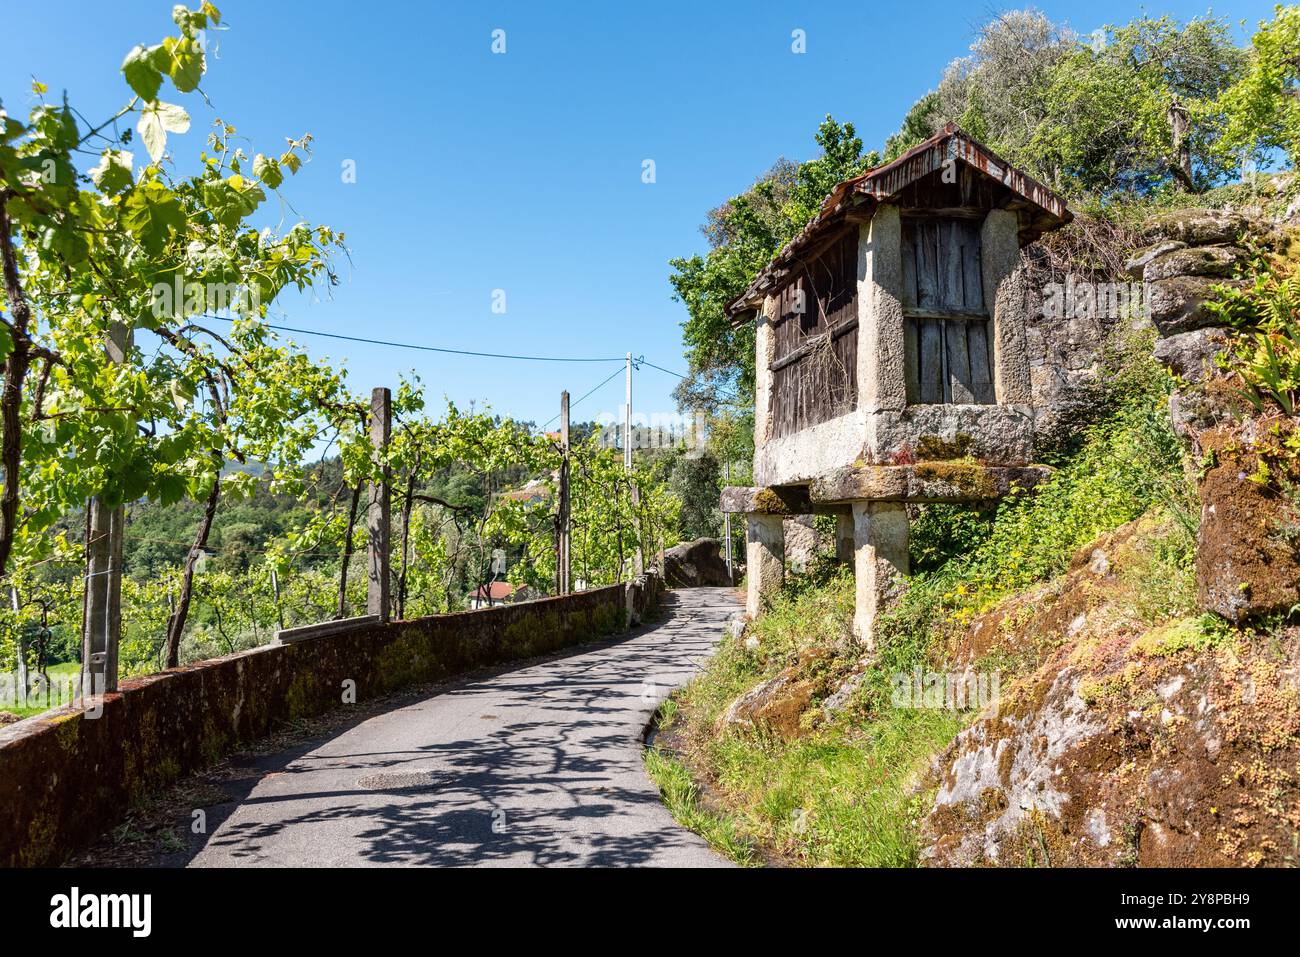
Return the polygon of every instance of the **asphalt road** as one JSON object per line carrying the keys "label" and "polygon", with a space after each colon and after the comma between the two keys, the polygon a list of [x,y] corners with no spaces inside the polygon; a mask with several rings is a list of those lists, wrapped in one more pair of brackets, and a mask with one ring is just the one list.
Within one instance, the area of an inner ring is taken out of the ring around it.
{"label": "asphalt road", "polygon": [[721,636],[726,618],[740,607],[730,589],[688,589],[669,593],[666,620],[581,652],[453,686],[436,695],[368,719],[310,747],[261,762],[262,776],[240,802],[209,814],[216,826],[189,866],[723,866],[726,862],[671,818],[643,767],[642,734],[659,702],[700,668]]}

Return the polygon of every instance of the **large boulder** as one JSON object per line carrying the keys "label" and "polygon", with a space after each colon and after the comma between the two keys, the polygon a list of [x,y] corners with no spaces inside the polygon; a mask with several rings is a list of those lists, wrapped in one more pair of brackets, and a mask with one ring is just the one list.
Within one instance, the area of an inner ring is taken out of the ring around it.
{"label": "large boulder", "polygon": [[671,587],[725,587],[733,584],[725,562],[721,555],[721,545],[717,539],[701,538],[691,542],[680,543],[664,552],[662,565],[665,584]]}
{"label": "large boulder", "polygon": [[802,652],[797,660],[772,677],[759,683],[735,699],[718,719],[718,732],[757,732],[775,735],[787,740],[802,736],[809,729],[804,717],[811,712],[814,700],[827,693],[829,677],[825,667],[833,655],[827,647],[813,647]]}
{"label": "large boulder", "polygon": [[1206,307],[1206,303],[1216,298],[1212,288],[1216,285],[1232,286],[1240,281],[1217,279],[1205,276],[1179,276],[1147,283],[1148,296],[1147,309],[1149,319],[1164,337],[1220,324],[1222,319]]}
{"label": "large boulder", "polygon": [[1234,431],[1222,430],[1200,436],[1201,447],[1212,455],[1213,466],[1206,470],[1199,489],[1201,517],[1196,554],[1196,578],[1199,606],[1234,622],[1248,622],[1287,612],[1300,603],[1300,559],[1294,535],[1295,507],[1288,497],[1269,484],[1250,479],[1259,470],[1256,455],[1243,446]]}
{"label": "large boulder", "polygon": [[1147,282],[1173,278],[1179,276],[1203,276],[1225,278],[1232,276],[1248,254],[1240,247],[1229,245],[1216,245],[1172,250],[1159,255],[1146,264],[1142,276]]}
{"label": "large boulder", "polygon": [[809,708],[817,688],[814,683],[801,677],[798,666],[791,666],[741,695],[731,703],[720,719],[720,730],[761,731],[773,734],[785,739],[799,737],[803,730],[801,717]]}
{"label": "large boulder", "polygon": [[1149,241],[1172,240],[1194,245],[1201,245],[1236,242],[1250,225],[1245,216],[1235,212],[1198,209],[1172,211],[1156,217],[1149,222],[1144,231]]}
{"label": "large boulder", "polygon": [[1127,273],[1135,279],[1143,279],[1147,265],[1157,258],[1177,250],[1185,249],[1187,244],[1176,240],[1162,240],[1138,250],[1127,260],[1125,268]]}
{"label": "large boulder", "polygon": [[1221,327],[1207,327],[1188,332],[1175,334],[1158,340],[1153,350],[1155,358],[1168,369],[1187,383],[1199,382],[1215,372],[1216,366],[1215,358],[1227,348],[1229,331]]}

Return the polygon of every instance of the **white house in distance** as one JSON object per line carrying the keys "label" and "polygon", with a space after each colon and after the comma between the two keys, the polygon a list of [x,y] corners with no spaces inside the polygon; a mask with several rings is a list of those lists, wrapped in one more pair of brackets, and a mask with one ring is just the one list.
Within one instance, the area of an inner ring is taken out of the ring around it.
{"label": "white house in distance", "polygon": [[1018,259],[1021,247],[1072,219],[1062,199],[951,125],[895,160],[836,186],[810,225],[788,244],[728,309],[735,323],[757,322],[754,487],[724,489],[723,510],[747,515],[748,613],[757,615],[765,595],[784,575],[783,518],[820,512],[838,515],[838,552],[856,565],[856,631],[865,644],[873,643],[875,617],[897,593],[908,568],[908,502],[981,502],[1039,480],[1046,470],[1029,465],[1033,441],[1032,393],[1026,343],[1028,304]]}
{"label": "white house in distance", "polygon": [[494,580],[477,588],[470,598],[469,607],[473,610],[513,602],[516,590],[515,586],[507,582]]}

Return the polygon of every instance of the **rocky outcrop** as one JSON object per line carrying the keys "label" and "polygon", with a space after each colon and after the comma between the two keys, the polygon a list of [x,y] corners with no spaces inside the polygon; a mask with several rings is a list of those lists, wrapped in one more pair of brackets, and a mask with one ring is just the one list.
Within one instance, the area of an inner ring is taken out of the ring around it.
{"label": "rocky outcrop", "polygon": [[1246,258],[1246,252],[1238,245],[1244,233],[1253,226],[1252,220],[1240,213],[1203,210],[1181,210],[1155,217],[1142,232],[1150,244],[1132,255],[1125,265],[1128,275],[1145,283],[1147,314],[1162,336],[1173,336],[1217,325],[1222,321],[1205,304],[1215,298],[1214,286],[1235,284],[1234,277]]}
{"label": "rocky outcrop", "polygon": [[1218,297],[1214,287],[1237,285],[1237,281],[1194,275],[1179,275],[1147,283],[1147,314],[1162,336],[1174,335],[1221,324],[1222,320],[1206,305]]}
{"label": "rocky outcrop", "polygon": [[932,866],[1286,866],[1300,818],[1300,629],[1284,629],[1269,648],[1226,631],[1207,630],[1199,619],[1177,619],[1152,628],[1133,615],[1132,571],[1154,554],[1169,529],[1142,521],[1123,527],[1080,551],[1066,577],[1014,598],[973,621],[963,651],[984,660],[1032,655],[1027,676],[1005,685],[1002,695],[936,760],[929,783],[936,794],[922,823],[923,863]]}
{"label": "rocky outcrop", "polygon": [[[1197,545],[1196,580],[1200,607],[1235,623],[1245,623],[1287,613],[1300,603],[1300,505],[1271,482],[1258,480],[1259,458],[1235,431],[1218,430],[1198,436],[1208,461],[1199,485],[1201,520]],[[1283,487],[1289,487],[1299,476],[1283,476]]]}
{"label": "rocky outcrop", "polygon": [[1142,233],[1151,242],[1176,241],[1195,246],[1217,245],[1237,242],[1242,235],[1254,226],[1252,219],[1240,211],[1191,208],[1169,212],[1153,217],[1145,226]]}
{"label": "rocky outcrop", "polygon": [[1175,249],[1157,256],[1146,265],[1141,277],[1151,282],[1185,276],[1227,278],[1233,276],[1246,257],[1245,251],[1239,247],[1230,245]]}
{"label": "rocky outcrop", "polygon": [[787,667],[773,677],[758,684],[734,700],[719,719],[719,731],[761,731],[787,739],[798,737],[804,729],[801,718],[809,709],[815,695],[822,690],[820,683],[808,676],[808,661],[801,661]]}
{"label": "rocky outcrop", "polygon": [[[1008,701],[960,735],[945,760],[939,793],[923,827],[929,842],[922,860],[932,866],[1286,866],[1300,818],[1295,767],[1300,754],[1300,667],[1293,638],[1283,662],[1249,650],[1194,653],[1173,651],[1167,635],[1148,648],[1124,643],[1099,667],[1049,666],[1020,688],[1021,697]],[[1194,628],[1185,622],[1164,631]]]}
{"label": "rocky outcrop", "polygon": [[[853,705],[861,688],[870,680],[876,659],[871,656],[861,658],[846,669],[842,649],[817,644],[800,652],[796,660],[773,676],[757,684],[733,700],[717,720],[717,733],[764,733],[788,740],[802,736]],[[760,646],[757,637],[751,635],[746,641],[746,649],[755,650]]]}
{"label": "rocky outcrop", "polygon": [[1276,446],[1292,426],[1280,420],[1264,424],[1247,400],[1241,382],[1221,372],[1217,359],[1227,351],[1235,334],[1206,305],[1217,295],[1216,287],[1244,284],[1234,277],[1245,264],[1247,254],[1238,243],[1249,230],[1262,243],[1276,242],[1279,228],[1240,213],[1191,210],[1158,216],[1145,231],[1153,246],[1130,259],[1129,271],[1147,284],[1150,316],[1162,336],[1155,345],[1154,356],[1179,379],[1169,403],[1174,430],[1185,439],[1202,468],[1198,483],[1202,519],[1196,559],[1199,606],[1238,624],[1289,611],[1300,599],[1300,558],[1291,529],[1298,524],[1290,497],[1281,491],[1300,476],[1272,474],[1296,470],[1288,458],[1260,469],[1259,440]]}
{"label": "rocky outcrop", "polygon": [[1139,280],[1143,279],[1146,266],[1155,259],[1168,253],[1186,248],[1187,244],[1177,240],[1161,240],[1153,244],[1143,247],[1133,254],[1126,262],[1126,273],[1131,277]]}
{"label": "rocky outcrop", "polygon": [[662,563],[664,583],[670,587],[725,587],[733,584],[727,570],[726,562],[721,555],[721,545],[716,539],[702,538],[691,542],[679,544],[665,551],[662,556]]}

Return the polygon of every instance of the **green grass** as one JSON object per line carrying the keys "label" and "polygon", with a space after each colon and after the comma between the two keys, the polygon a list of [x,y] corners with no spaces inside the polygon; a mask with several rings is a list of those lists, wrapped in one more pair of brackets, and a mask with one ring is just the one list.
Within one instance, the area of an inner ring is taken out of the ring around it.
{"label": "green grass", "polygon": [[656,747],[651,747],[644,753],[647,771],[658,786],[665,805],[679,823],[700,835],[713,847],[737,863],[748,866],[758,863],[756,852],[752,842],[741,836],[735,822],[727,817],[704,808],[700,803],[699,790],[692,778],[689,770],[673,755]]}
{"label": "green grass", "polygon": [[964,716],[938,711],[904,711],[893,709],[862,729],[836,728],[787,744],[727,735],[712,747],[711,763],[724,793],[737,798],[736,817],[740,830],[798,863],[816,866],[914,866],[919,850],[915,824],[927,796],[909,791],[934,752],[946,745],[968,720]]}
{"label": "green grass", "polygon": [[[52,680],[56,680],[62,677],[78,675],[81,665],[77,662],[65,662],[56,664],[49,665],[46,670]],[[50,705],[41,704],[24,707],[10,706],[0,707],[0,709],[17,715],[24,718],[42,713],[52,707],[58,706],[59,702],[52,700]],[[2,676],[5,681],[14,680],[14,673],[7,673]],[[33,669],[29,674],[29,682],[35,673]]]}
{"label": "green grass", "polygon": [[[827,720],[813,707],[808,733],[790,741],[759,733],[716,733],[717,719],[734,698],[815,648],[831,651],[800,669],[807,678],[828,673],[831,687],[850,671],[862,652],[850,635],[853,601],[852,575],[846,569],[822,566],[795,578],[751,629],[760,646],[751,650],[739,641],[726,639],[704,672],[664,706],[660,726],[687,744],[687,761],[653,748],[646,755],[647,768],[676,819],[740,864],[754,864],[759,858],[756,847],[788,863],[811,866],[911,866],[919,853],[915,822],[927,796],[912,789],[931,756],[950,741],[971,716],[936,710],[908,710],[891,707],[884,674],[860,686],[848,706]],[[693,773],[709,783],[708,799],[703,801]]]}

